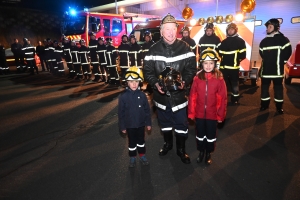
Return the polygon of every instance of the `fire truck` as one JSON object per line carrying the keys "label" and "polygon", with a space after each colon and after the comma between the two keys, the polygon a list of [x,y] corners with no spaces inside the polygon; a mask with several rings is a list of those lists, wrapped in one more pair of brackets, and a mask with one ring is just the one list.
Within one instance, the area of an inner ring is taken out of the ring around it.
{"label": "fire truck", "polygon": [[65,13],[62,23],[61,29],[62,33],[70,39],[77,41],[84,39],[88,44],[89,38],[89,34],[92,32],[96,33],[96,38],[102,37],[106,38],[109,37],[113,39],[113,45],[117,47],[121,42],[121,36],[125,34],[129,35],[133,29],[135,25],[142,22],[146,22],[151,19],[159,19],[159,16],[130,13],[118,14],[103,13],[85,12],[80,12],[76,14],[74,13],[69,14]]}

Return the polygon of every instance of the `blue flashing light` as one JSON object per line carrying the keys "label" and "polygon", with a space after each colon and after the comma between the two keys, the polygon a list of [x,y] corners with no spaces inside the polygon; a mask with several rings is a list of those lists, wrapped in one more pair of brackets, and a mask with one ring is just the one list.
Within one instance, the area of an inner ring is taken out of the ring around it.
{"label": "blue flashing light", "polygon": [[76,15],[76,10],[74,9],[70,9],[70,14],[74,16]]}

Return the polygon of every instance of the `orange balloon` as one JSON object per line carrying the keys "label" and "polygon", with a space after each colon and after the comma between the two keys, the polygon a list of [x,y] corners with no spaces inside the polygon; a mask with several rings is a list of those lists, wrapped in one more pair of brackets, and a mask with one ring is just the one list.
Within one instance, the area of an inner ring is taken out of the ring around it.
{"label": "orange balloon", "polygon": [[193,10],[189,7],[187,7],[183,9],[182,13],[182,17],[186,20],[190,19],[194,14]]}
{"label": "orange balloon", "polygon": [[198,23],[199,25],[203,25],[205,23],[205,19],[203,18],[199,18]]}
{"label": "orange balloon", "polygon": [[242,12],[247,13],[249,13],[253,11],[256,5],[256,4],[255,0],[243,0],[240,6]]}

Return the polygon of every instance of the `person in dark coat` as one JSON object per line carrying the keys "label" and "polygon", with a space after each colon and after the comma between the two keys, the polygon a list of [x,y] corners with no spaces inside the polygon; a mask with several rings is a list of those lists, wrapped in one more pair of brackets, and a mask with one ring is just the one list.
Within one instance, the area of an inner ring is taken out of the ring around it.
{"label": "person in dark coat", "polygon": [[188,27],[186,26],[185,25],[181,31],[182,37],[182,41],[186,42],[188,45],[189,43],[189,45],[191,49],[195,54],[196,56],[197,50],[197,46],[195,42],[190,36],[190,31]]}
{"label": "person in dark coat", "polygon": [[136,161],[137,151],[139,154],[140,162],[144,165],[150,165],[145,155],[146,151],[145,144],[145,126],[149,132],[151,129],[151,114],[149,104],[147,98],[145,94],[139,90],[139,82],[144,80],[143,74],[141,69],[134,66],[129,68],[124,76],[128,84],[128,88],[120,95],[118,105],[118,110],[119,128],[123,134],[127,134],[128,138],[128,146],[129,154],[130,158],[129,167],[135,167]]}
{"label": "person in dark coat", "polygon": [[92,72],[94,74],[94,78],[93,81],[96,82],[101,82],[102,80],[102,73],[100,73],[99,63],[99,59],[97,54],[97,50],[98,42],[96,39],[96,34],[93,32],[90,33],[89,48],[90,56],[91,60]]}
{"label": "person in dark coat", "polygon": [[9,73],[9,70],[6,60],[5,48],[4,47],[1,43],[0,41],[0,74],[5,74]]}
{"label": "person in dark coat", "polygon": [[117,55],[117,51],[113,45],[112,44],[112,38],[106,38],[106,53],[107,67],[109,74],[109,82],[110,84],[119,86],[120,84],[119,75],[117,69],[116,63]]}
{"label": "person in dark coat", "polygon": [[22,46],[19,42],[18,39],[14,39],[14,43],[11,46],[11,50],[14,55],[15,63],[15,64],[17,68],[17,72],[19,72],[23,71],[23,66],[25,69],[24,56],[22,52]]}
{"label": "person in dark coat", "polygon": [[81,45],[79,49],[79,53],[81,62],[82,70],[84,75],[84,79],[87,81],[90,81],[91,79],[91,69],[89,59],[90,52],[88,46],[87,48],[85,40],[81,39],[80,41],[80,45]]}
{"label": "person in dark coat", "polygon": [[130,49],[129,54],[130,62],[130,66],[135,66],[139,68],[142,68],[142,51],[141,47],[137,42],[135,35],[131,34],[129,38],[130,40]]}
{"label": "person in dark coat", "polygon": [[260,75],[262,84],[261,89],[261,104],[260,111],[263,111],[269,108],[270,99],[269,89],[271,82],[273,82],[274,92],[274,100],[276,105],[276,109],[278,114],[283,114],[283,108],[282,110],[283,102],[283,87],[282,82],[284,75],[284,65],[288,60],[292,52],[292,48],[289,39],[282,34],[279,30],[280,28],[280,24],[278,19],[273,18],[269,20],[265,23],[267,30],[267,35],[261,42],[259,46],[259,52],[262,59],[262,65],[260,71]]}
{"label": "person in dark coat", "polygon": [[97,52],[96,50],[99,59],[100,71],[100,78],[101,78],[103,82],[108,83],[108,75],[107,62],[106,53],[107,49],[105,44],[104,41],[105,41],[103,37],[99,37],[98,39]]}
{"label": "person in dark coat", "polygon": [[122,84],[125,85],[126,81],[124,77],[126,72],[129,67],[129,57],[130,45],[128,43],[128,37],[126,34],[122,36],[122,41],[118,48],[119,61],[120,65],[121,72],[122,76]]}
{"label": "person in dark coat", "polygon": [[38,40],[38,46],[36,48],[36,52],[37,56],[40,58],[41,68],[42,66],[42,71],[45,71],[45,47],[40,40],[39,42]]}
{"label": "person in dark coat", "polygon": [[199,42],[199,47],[200,52],[201,52],[208,48],[213,49],[215,49],[218,53],[218,48],[221,43],[221,42],[220,38],[216,35],[214,31],[214,27],[213,23],[207,23],[204,29],[205,33],[200,39]]}
{"label": "person in dark coat", "polygon": [[74,79],[76,76],[76,80],[77,80],[81,81],[83,77],[81,65],[80,55],[79,52],[79,48],[76,44],[76,42],[77,41],[73,40],[71,42],[70,52],[71,52],[72,63],[74,67],[75,74]]}
{"label": "person in dark coat", "polygon": [[37,75],[38,73],[38,67],[36,66],[35,57],[35,49],[29,42],[28,44],[28,39],[26,38],[23,39],[24,44],[22,48],[22,51],[26,60],[26,64],[28,69],[30,70],[32,76],[33,74],[34,76],[34,70],[35,68]]}
{"label": "person in dark coat", "polygon": [[55,72],[57,72],[56,74],[60,76],[64,76],[65,74],[63,62],[62,58],[63,56],[63,48],[59,45],[58,41],[55,40],[53,43],[53,46],[55,50],[54,51],[54,58],[56,59],[56,63]]}

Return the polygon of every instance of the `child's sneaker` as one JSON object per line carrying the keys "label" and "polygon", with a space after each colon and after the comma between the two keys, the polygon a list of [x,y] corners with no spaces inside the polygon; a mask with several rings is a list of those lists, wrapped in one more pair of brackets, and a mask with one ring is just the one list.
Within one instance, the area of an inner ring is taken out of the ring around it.
{"label": "child's sneaker", "polygon": [[130,161],[129,168],[134,168],[136,164],[136,157],[130,157]]}
{"label": "child's sneaker", "polygon": [[140,156],[140,162],[144,165],[149,165],[149,163],[146,157],[145,156],[144,154],[141,158]]}

